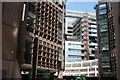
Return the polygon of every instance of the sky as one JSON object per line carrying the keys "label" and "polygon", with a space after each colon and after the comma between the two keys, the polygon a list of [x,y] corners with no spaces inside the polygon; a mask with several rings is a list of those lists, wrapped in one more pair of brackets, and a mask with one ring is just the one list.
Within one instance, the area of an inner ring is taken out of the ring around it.
{"label": "sky", "polygon": [[66,9],[69,10],[73,10],[77,11],[86,12],[95,13],[94,6],[98,3],[96,2],[67,2],[67,4]]}

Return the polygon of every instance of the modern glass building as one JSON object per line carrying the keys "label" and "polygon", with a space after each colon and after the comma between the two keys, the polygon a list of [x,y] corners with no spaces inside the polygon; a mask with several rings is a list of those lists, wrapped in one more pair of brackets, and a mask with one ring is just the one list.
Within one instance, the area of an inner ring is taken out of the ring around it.
{"label": "modern glass building", "polygon": [[119,28],[119,20],[120,12],[119,7],[120,9],[119,2],[105,2],[99,1],[98,5],[96,7],[97,22],[98,28],[98,51],[99,67],[99,76],[100,80],[107,80],[105,79],[112,80],[118,80],[120,79],[119,75],[120,73],[119,68],[120,70],[119,66],[120,62],[119,61],[119,49],[120,51],[119,46],[119,31],[118,32]]}

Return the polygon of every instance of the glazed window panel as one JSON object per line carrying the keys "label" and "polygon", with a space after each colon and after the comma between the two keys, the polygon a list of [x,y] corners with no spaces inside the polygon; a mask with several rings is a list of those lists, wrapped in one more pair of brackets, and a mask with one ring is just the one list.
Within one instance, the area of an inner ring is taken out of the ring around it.
{"label": "glazed window panel", "polygon": [[35,18],[35,14],[29,11],[28,12],[28,16],[33,17],[31,18]]}
{"label": "glazed window panel", "polygon": [[102,67],[105,68],[109,68],[110,67],[110,63],[108,62],[104,63],[102,63]]}
{"label": "glazed window panel", "polygon": [[107,24],[107,19],[101,19],[100,21],[100,25],[104,25]]}
{"label": "glazed window panel", "polygon": [[68,43],[69,46],[76,47],[81,47],[81,45],[80,44],[76,44]]}
{"label": "glazed window panel", "polygon": [[101,39],[101,44],[108,43],[109,43],[109,38],[106,36],[104,37],[99,38]]}
{"label": "glazed window panel", "polygon": [[100,25],[100,30],[101,32],[108,31],[108,26],[106,25]]}
{"label": "glazed window panel", "polygon": [[101,44],[101,50],[109,50],[109,44]]}
{"label": "glazed window panel", "polygon": [[58,40],[62,41],[62,23],[59,22],[58,29]]}
{"label": "glazed window panel", "polygon": [[69,59],[81,59],[81,57],[73,56],[69,56]]}
{"label": "glazed window panel", "polygon": [[34,4],[30,3],[28,3],[28,11],[31,11],[33,14],[35,12],[35,8]]}
{"label": "glazed window panel", "polygon": [[80,53],[82,51],[79,49],[69,49],[71,48],[67,49],[70,51],[68,52],[75,53]]}
{"label": "glazed window panel", "polygon": [[102,14],[106,14],[107,12],[107,10],[105,9],[101,9],[100,12],[100,16]]}
{"label": "glazed window panel", "polygon": [[99,18],[99,20],[106,19],[107,19],[107,15],[100,15]]}
{"label": "glazed window panel", "polygon": [[62,12],[60,10],[58,13],[58,21],[62,23]]}
{"label": "glazed window panel", "polygon": [[103,9],[106,8],[106,4],[101,4],[100,6],[99,4],[99,9]]}
{"label": "glazed window panel", "polygon": [[59,48],[58,46],[58,60],[61,61],[62,61],[62,48]]}
{"label": "glazed window panel", "polygon": [[110,56],[102,56],[101,60],[103,61],[101,62],[110,62]]}

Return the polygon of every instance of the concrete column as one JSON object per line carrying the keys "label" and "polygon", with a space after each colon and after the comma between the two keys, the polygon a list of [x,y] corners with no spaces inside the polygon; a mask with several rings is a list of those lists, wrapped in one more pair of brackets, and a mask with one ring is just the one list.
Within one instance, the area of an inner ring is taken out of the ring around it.
{"label": "concrete column", "polygon": [[95,76],[97,76],[97,66],[95,64]]}
{"label": "concrete column", "polygon": [[58,73],[58,79],[63,79],[63,70],[60,70]]}
{"label": "concrete column", "polygon": [[87,73],[88,71],[87,76],[89,76],[89,69],[90,67],[88,65],[87,71]]}
{"label": "concrete column", "polygon": [[83,67],[82,61],[81,63],[81,67]]}

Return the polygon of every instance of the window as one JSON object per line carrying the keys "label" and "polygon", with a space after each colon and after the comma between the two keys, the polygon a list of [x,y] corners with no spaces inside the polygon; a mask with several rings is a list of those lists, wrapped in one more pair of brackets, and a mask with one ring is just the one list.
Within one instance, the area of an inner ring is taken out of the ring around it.
{"label": "window", "polygon": [[106,44],[101,44],[101,50],[109,50],[109,44],[108,43]]}
{"label": "window", "polygon": [[28,11],[33,12],[31,13],[35,13],[35,6],[31,3],[29,3],[28,6]]}
{"label": "window", "polygon": [[102,19],[107,19],[107,16],[105,15],[100,15],[99,17],[100,21]]}
{"label": "window", "polygon": [[102,58],[102,62],[110,62],[110,56],[102,56],[101,60]]}
{"label": "window", "polygon": [[102,68],[109,68],[110,66],[110,56],[102,56],[101,61],[102,59]]}
{"label": "window", "polygon": [[110,67],[110,63],[108,62],[104,63],[102,63],[102,67],[105,68],[106,68]]}
{"label": "window", "polygon": [[102,37],[100,38],[101,40],[101,44],[105,43],[109,43],[109,41],[108,37],[104,36],[106,37]]}
{"label": "window", "polygon": [[97,32],[89,32],[89,34],[97,34]]}
{"label": "window", "polygon": [[100,30],[101,32],[108,31],[108,26],[106,25],[100,25]]}
{"label": "window", "polygon": [[81,56],[80,56],[68,55],[68,58],[71,59],[82,59]]}
{"label": "window", "polygon": [[68,33],[72,33],[72,31],[67,31]]}
{"label": "window", "polygon": [[110,72],[112,70],[109,68],[105,68],[104,67],[103,72]]}
{"label": "window", "polygon": [[99,9],[103,9],[106,8],[106,4],[101,4],[100,6],[99,4]]}
{"label": "window", "polygon": [[106,36],[100,38],[101,44],[101,49],[104,50],[109,50],[109,38]]}
{"label": "window", "polygon": [[75,53],[81,53],[81,50],[79,49],[69,49],[71,48],[67,49],[70,51],[68,52]]}
{"label": "window", "polygon": [[68,27],[68,29],[73,29],[73,27]]}
{"label": "window", "polygon": [[58,40],[61,41],[62,39],[62,23],[59,22],[58,31]]}
{"label": "window", "polygon": [[69,46],[77,47],[81,47],[81,45],[80,44],[76,44],[68,43]]}
{"label": "window", "polygon": [[107,10],[105,9],[101,9],[100,12],[100,14],[106,14],[107,12]]}
{"label": "window", "polygon": [[58,46],[58,60],[61,61],[62,61],[62,48],[59,48]]}
{"label": "window", "polygon": [[100,25],[108,24],[107,23],[107,19],[101,19],[100,21]]}
{"label": "window", "polygon": [[97,30],[97,28],[91,27],[88,28],[91,29]]}
{"label": "window", "polygon": [[58,21],[62,23],[62,12],[59,11],[58,14]]}

